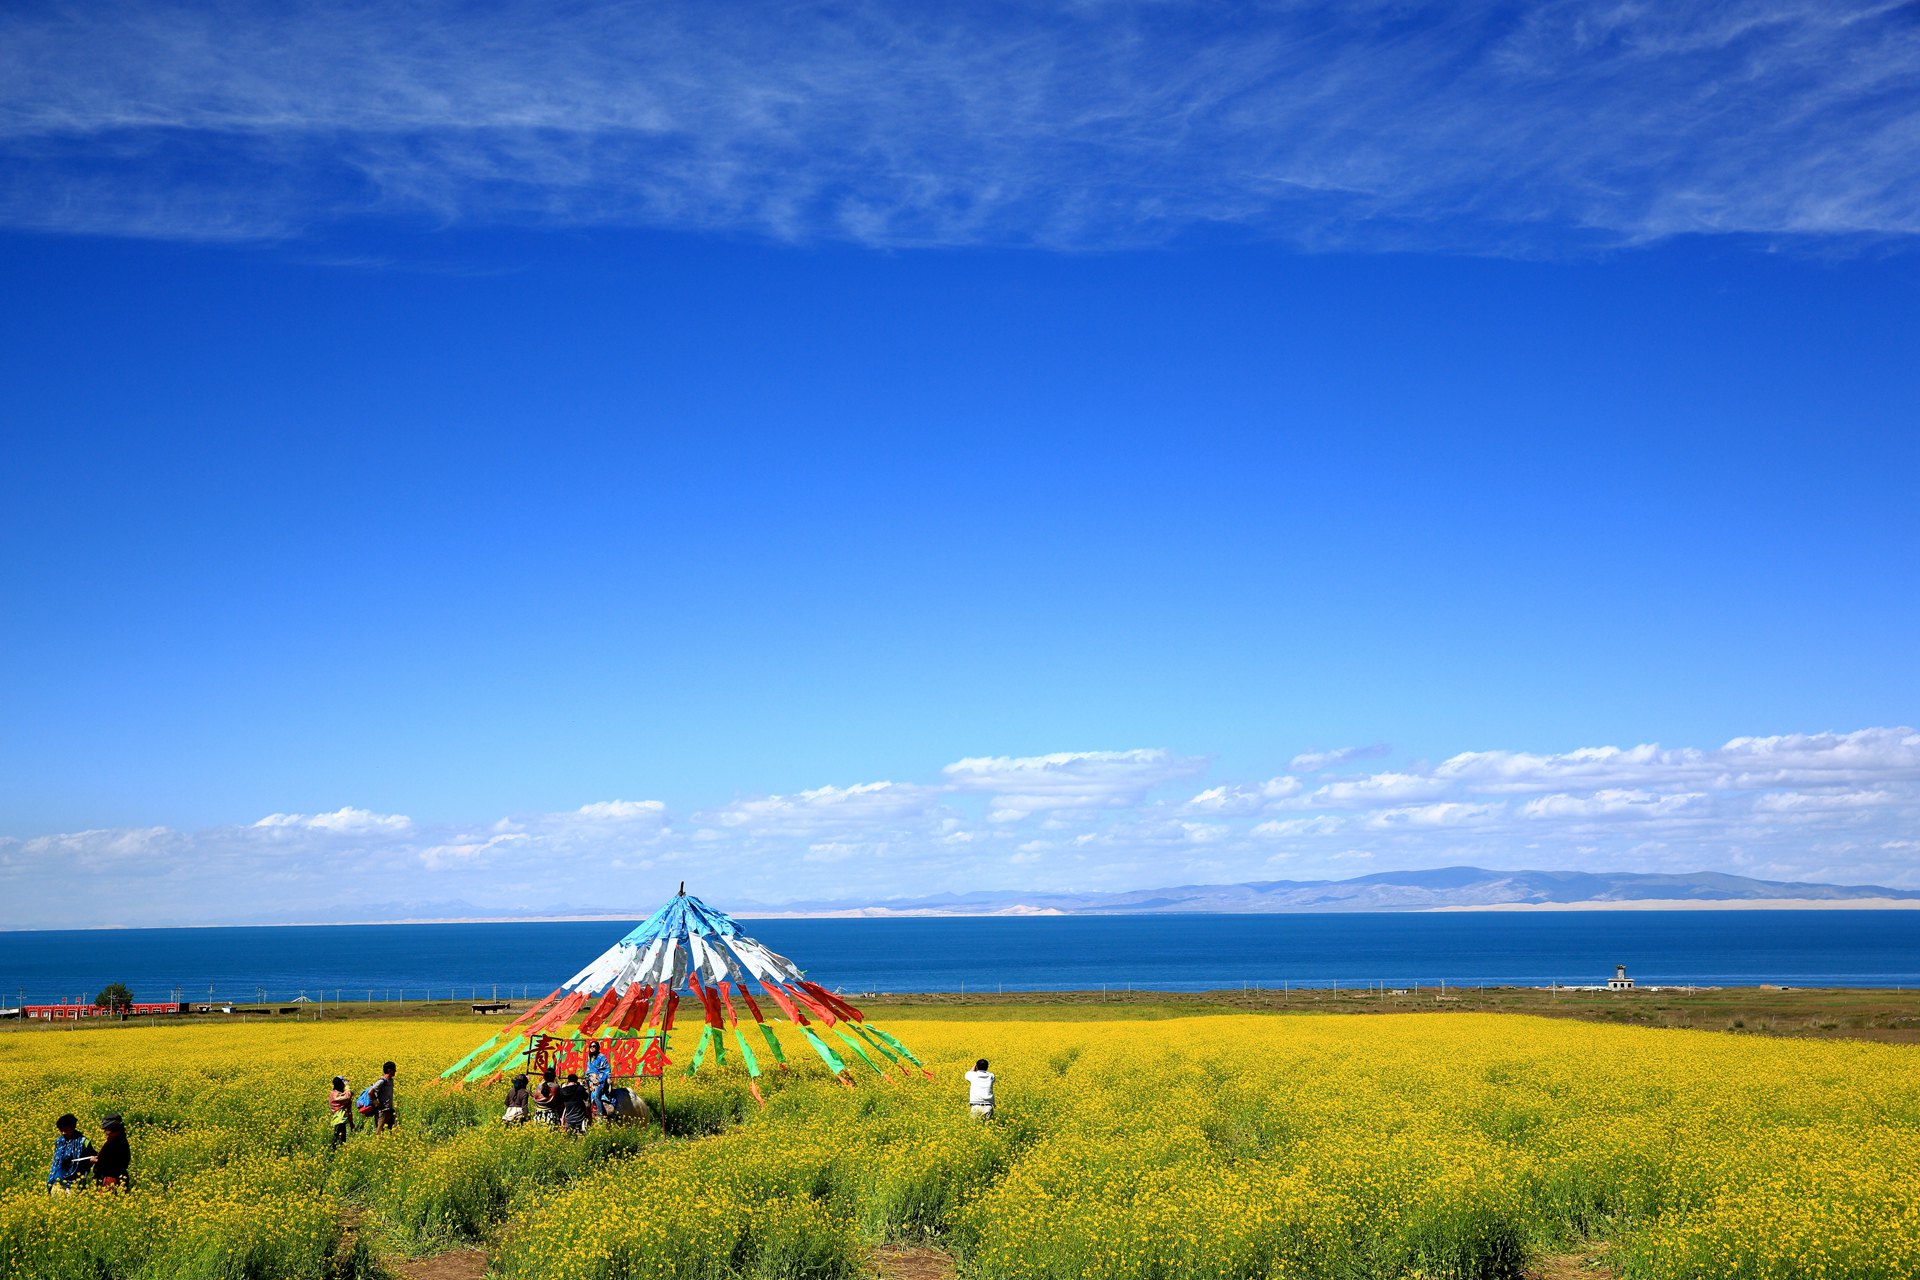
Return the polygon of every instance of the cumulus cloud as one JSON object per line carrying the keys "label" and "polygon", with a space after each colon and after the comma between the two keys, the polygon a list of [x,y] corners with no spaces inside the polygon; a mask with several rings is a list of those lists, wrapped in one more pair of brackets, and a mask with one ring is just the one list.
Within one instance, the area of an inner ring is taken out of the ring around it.
{"label": "cumulus cloud", "polygon": [[1883,778],[1909,780],[1920,775],[1920,735],[1908,728],[1877,728],[1848,732],[1734,738],[1716,751],[1691,748],[1665,749],[1654,743],[1625,748],[1597,747],[1547,755],[1508,751],[1466,752],[1448,759],[1433,771],[1434,778],[1496,792],[1545,791],[1573,783],[1593,787],[1677,787],[1707,785],[1724,788],[1847,786]]}
{"label": "cumulus cloud", "polygon": [[395,814],[380,814],[352,807],[344,807],[336,811],[311,815],[286,813],[273,813],[252,824],[257,829],[301,829],[313,831],[344,833],[389,832],[404,831],[412,825],[408,816]]}
{"label": "cumulus cloud", "polygon": [[1298,777],[1284,775],[1253,784],[1218,786],[1202,791],[1186,803],[1190,809],[1227,814],[1245,814],[1263,811],[1282,801],[1298,795],[1305,787]]}
{"label": "cumulus cloud", "polygon": [[1099,247],[1157,242],[1197,227],[1231,226],[1305,246],[1513,249],[1642,242],[1680,234],[1910,235],[1919,230],[1920,38],[1903,7],[1878,0],[1762,0],[1731,8],[1553,0],[1524,7],[1330,0],[1218,10],[1141,2],[1064,5],[678,5],[553,7],[522,1],[61,6],[29,1],[0,10],[0,224],[58,231],[204,239],[280,237],[374,213],[449,224],[669,227],[889,246],[993,244]]}
{"label": "cumulus cloud", "polygon": [[637,801],[612,800],[585,804],[573,812],[577,817],[618,821],[659,821],[665,819],[666,809],[665,803],[657,800]]}
{"label": "cumulus cloud", "polygon": [[388,916],[646,906],[683,878],[749,901],[900,898],[987,888],[1120,889],[1264,877],[1280,864],[1297,877],[1352,875],[1354,862],[1407,868],[1465,863],[1512,868],[1737,872],[1776,878],[1920,885],[1920,732],[1899,727],[1733,739],[1717,747],[1597,746],[1556,753],[1492,750],[1306,784],[1292,773],[1261,781],[1221,781],[1186,798],[1206,759],[1152,748],[962,758],[929,780],[838,783],[680,814],[662,800],[602,800],[555,812],[515,814],[468,824],[424,822],[350,806],[319,814],[275,813],[253,822],[190,832],[155,825],[0,840],[0,925],[45,924],[61,903],[108,886],[140,885],[139,895],[107,894],[125,923],[201,923],[211,902],[228,918],[337,918],[367,901],[362,885],[379,884]]}

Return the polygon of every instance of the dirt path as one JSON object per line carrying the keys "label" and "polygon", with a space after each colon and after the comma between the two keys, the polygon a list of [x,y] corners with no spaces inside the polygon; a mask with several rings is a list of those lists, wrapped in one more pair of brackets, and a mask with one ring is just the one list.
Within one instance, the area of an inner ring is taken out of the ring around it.
{"label": "dirt path", "polygon": [[1528,1280],[1612,1280],[1616,1273],[1605,1263],[1603,1250],[1594,1249],[1582,1253],[1544,1256],[1527,1271]]}
{"label": "dirt path", "polygon": [[872,1256],[878,1280],[954,1280],[955,1269],[952,1257],[943,1250],[928,1247],[906,1246],[882,1246],[873,1250]]}
{"label": "dirt path", "polygon": [[[953,1280],[956,1271],[951,1256],[943,1250],[927,1247],[883,1246],[873,1250],[872,1255],[877,1280]],[[1582,1253],[1542,1257],[1528,1272],[1528,1280],[1613,1280],[1614,1272],[1605,1264],[1598,1250]],[[432,1280],[456,1280],[453,1272],[443,1277],[436,1275]]]}
{"label": "dirt path", "polygon": [[453,1250],[421,1259],[408,1260],[392,1259],[387,1265],[403,1280],[480,1280],[486,1273],[488,1261],[486,1251],[477,1247]]}
{"label": "dirt path", "polygon": [[[876,1280],[954,1280],[956,1272],[951,1254],[937,1248],[919,1246],[880,1246],[871,1252]],[[488,1262],[484,1249],[470,1248],[454,1250],[417,1260],[394,1260],[389,1264],[401,1280],[483,1280]],[[1528,1272],[1528,1280],[1612,1280],[1614,1274],[1596,1251],[1578,1254],[1553,1255],[1540,1259]]]}

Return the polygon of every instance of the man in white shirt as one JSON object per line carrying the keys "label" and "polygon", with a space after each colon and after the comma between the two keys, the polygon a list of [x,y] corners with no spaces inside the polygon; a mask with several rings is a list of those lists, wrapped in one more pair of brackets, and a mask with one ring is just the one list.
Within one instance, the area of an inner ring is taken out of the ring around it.
{"label": "man in white shirt", "polygon": [[995,1077],[988,1069],[989,1065],[987,1059],[981,1059],[976,1062],[974,1069],[965,1073],[963,1077],[969,1085],[969,1112],[976,1119],[991,1119],[994,1109],[994,1096],[993,1089]]}

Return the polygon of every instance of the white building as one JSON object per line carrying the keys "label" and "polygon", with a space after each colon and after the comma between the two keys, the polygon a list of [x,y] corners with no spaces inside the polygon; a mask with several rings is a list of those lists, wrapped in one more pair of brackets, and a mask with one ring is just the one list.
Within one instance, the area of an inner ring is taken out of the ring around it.
{"label": "white building", "polygon": [[1635,984],[1633,979],[1628,976],[1624,965],[1616,965],[1616,975],[1607,982],[1607,990],[1612,991],[1619,991],[1632,990]]}

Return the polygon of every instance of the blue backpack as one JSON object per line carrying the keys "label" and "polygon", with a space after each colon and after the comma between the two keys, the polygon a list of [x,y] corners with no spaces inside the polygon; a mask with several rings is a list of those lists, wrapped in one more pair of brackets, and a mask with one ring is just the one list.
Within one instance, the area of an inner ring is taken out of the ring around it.
{"label": "blue backpack", "polygon": [[372,1116],[376,1114],[378,1109],[372,1097],[375,1086],[370,1085],[357,1096],[355,1103],[356,1109],[361,1116]]}

